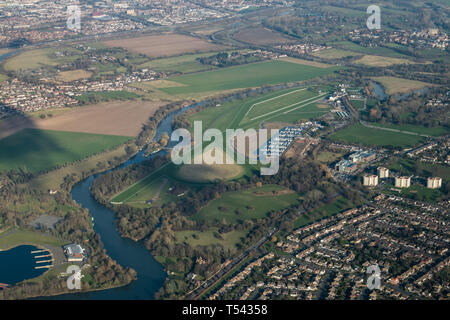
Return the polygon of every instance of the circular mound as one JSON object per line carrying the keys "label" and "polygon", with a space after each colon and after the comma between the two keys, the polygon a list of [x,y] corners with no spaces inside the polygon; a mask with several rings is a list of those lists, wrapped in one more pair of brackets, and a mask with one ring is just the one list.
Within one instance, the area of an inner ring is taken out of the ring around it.
{"label": "circular mound", "polygon": [[218,180],[229,180],[237,177],[241,175],[243,171],[242,166],[235,164],[224,164],[220,165],[216,164],[211,165],[201,164],[185,164],[178,170],[176,176],[180,179],[191,182],[200,183],[205,183],[212,182]]}

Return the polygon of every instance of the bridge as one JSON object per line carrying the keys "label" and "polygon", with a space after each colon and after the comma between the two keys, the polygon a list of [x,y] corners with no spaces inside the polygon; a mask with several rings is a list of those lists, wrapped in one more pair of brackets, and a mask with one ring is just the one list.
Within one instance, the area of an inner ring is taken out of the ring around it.
{"label": "bridge", "polygon": [[0,283],[0,289],[10,288],[9,287],[11,286],[8,284]]}

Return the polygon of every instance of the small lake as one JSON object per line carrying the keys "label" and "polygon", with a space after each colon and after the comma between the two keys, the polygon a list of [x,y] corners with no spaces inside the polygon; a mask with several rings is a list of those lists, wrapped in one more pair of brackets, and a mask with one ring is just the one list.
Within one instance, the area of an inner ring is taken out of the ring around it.
{"label": "small lake", "polygon": [[28,245],[22,245],[5,251],[0,251],[0,283],[12,285],[27,279],[36,278],[49,269],[46,268],[36,269],[34,268],[40,264],[35,263],[38,259],[30,252],[40,250],[40,249],[34,246]]}

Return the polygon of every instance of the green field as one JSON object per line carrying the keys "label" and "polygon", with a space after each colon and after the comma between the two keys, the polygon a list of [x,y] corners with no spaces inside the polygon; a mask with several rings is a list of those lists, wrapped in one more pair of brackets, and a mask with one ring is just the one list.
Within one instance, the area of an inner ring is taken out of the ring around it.
{"label": "green field", "polygon": [[317,209],[307,214],[302,216],[294,221],[294,228],[299,228],[308,224],[314,221],[322,219],[322,218],[331,216],[340,212],[351,208],[351,206],[346,199],[342,197],[338,197],[337,199],[330,204],[324,205]]}
{"label": "green field", "polygon": [[262,62],[249,64],[192,74],[169,78],[169,80],[185,85],[181,86],[162,88],[161,90],[170,94],[180,94],[196,92],[202,92],[217,91],[260,86],[270,84],[297,82],[329,74],[338,69],[339,67],[321,68],[282,61],[266,61]]}
{"label": "green field", "polygon": [[0,82],[3,81],[7,80],[8,78],[8,76],[4,74],[1,74],[0,72]]}
{"label": "green field", "polygon": [[423,134],[433,136],[439,136],[443,135],[448,134],[448,130],[444,127],[439,126],[437,127],[426,127],[418,125],[406,124],[397,125],[388,123],[378,124],[380,123],[370,123],[370,125],[387,128],[410,132],[421,134]]}
{"label": "green field", "polygon": [[423,137],[419,136],[387,131],[364,127],[360,124],[354,124],[337,132],[331,136],[331,139],[347,143],[357,143],[372,146],[386,146],[401,147],[401,148],[413,146],[423,141]]}
{"label": "green field", "polygon": [[4,250],[23,244],[48,245],[60,247],[68,243],[68,242],[51,236],[40,232],[36,232],[18,229],[12,230],[3,232],[5,233],[0,233],[0,249]]}
{"label": "green field", "polygon": [[76,96],[75,99],[83,103],[91,103],[104,101],[117,100],[130,100],[135,99],[140,97],[139,95],[133,92],[131,92],[122,90],[120,91],[113,91],[95,92],[91,92],[84,94],[80,96]]}
{"label": "green field", "polygon": [[[23,52],[6,60],[3,67],[6,71],[15,71],[31,69],[36,69],[43,66],[55,66],[69,62],[75,61],[76,59],[80,57],[81,52],[73,48],[69,47],[62,48],[49,48],[32,50]],[[61,51],[63,50],[71,53],[71,55],[63,56],[55,56],[55,52]]]}
{"label": "green field", "polygon": [[284,188],[276,185],[267,185],[262,187],[236,192],[228,192],[224,194],[218,199],[208,202],[210,203],[190,218],[194,220],[216,220],[220,221],[224,219],[229,223],[234,223],[240,220],[256,219],[265,217],[268,212],[272,210],[277,211],[298,203],[299,199],[299,195],[294,192],[290,192],[278,194],[273,192],[288,191]]}
{"label": "green field", "polygon": [[355,109],[359,110],[363,110],[365,108],[364,101],[365,100],[350,100],[350,102]]}
{"label": "green field", "polygon": [[[126,200],[127,204],[137,207],[147,207],[150,205],[155,205],[157,206],[172,201],[176,201],[177,197],[171,194],[169,191],[172,181],[165,177],[160,175],[155,177],[141,188],[134,194]],[[115,201],[120,202],[120,197],[119,200],[114,199],[113,202]],[[150,204],[146,203],[150,200],[153,202]]]}
{"label": "green field", "polygon": [[70,163],[111,148],[129,140],[129,137],[106,135],[58,131],[29,129],[25,129],[19,132],[0,140],[0,170],[23,169],[29,172],[35,173],[48,170],[52,168]]}
{"label": "green field", "polygon": [[[251,128],[258,128],[260,123],[266,121],[271,121],[294,122],[301,119],[307,119],[316,118],[329,111],[325,108],[319,108],[314,101],[326,95],[327,94],[308,90],[304,88],[291,88],[263,94],[256,97],[248,98],[244,100],[237,100],[218,106],[208,108],[189,117],[190,122],[197,121],[202,121],[204,129],[211,128],[216,128],[223,131],[227,129],[235,129],[240,128],[244,129]],[[292,101],[299,102],[293,105]],[[291,102],[287,101],[292,98]],[[248,117],[252,115],[253,118]]]}
{"label": "green field", "polygon": [[208,57],[218,53],[214,52],[210,53],[184,55],[175,57],[165,58],[152,60],[138,66],[140,68],[149,68],[156,71],[173,72],[187,73],[203,71],[217,68],[213,66],[201,64],[200,62],[196,61],[197,58]]}
{"label": "green field", "polygon": [[307,91],[305,87],[300,89],[297,89],[278,96],[261,101],[252,105],[245,116],[244,121],[248,119],[250,121],[259,117],[263,117],[265,115],[273,114],[284,111],[290,110],[300,106],[305,103],[309,102],[313,100],[321,97],[321,95],[316,92]]}
{"label": "green field", "polygon": [[232,249],[236,247],[237,244],[242,242],[241,238],[245,238],[247,231],[244,230],[240,231],[234,230],[224,234],[219,234],[217,228],[212,228],[208,230],[203,232],[199,231],[194,231],[190,230],[182,231],[175,232],[176,241],[181,243],[186,242],[192,247],[213,245],[215,244],[222,245],[223,247]]}

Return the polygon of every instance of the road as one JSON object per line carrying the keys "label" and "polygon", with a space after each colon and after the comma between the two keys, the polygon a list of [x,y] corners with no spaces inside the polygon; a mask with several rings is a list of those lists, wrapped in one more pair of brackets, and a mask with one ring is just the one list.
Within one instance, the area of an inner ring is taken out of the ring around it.
{"label": "road", "polygon": [[201,286],[195,289],[191,292],[184,297],[188,300],[195,300],[199,298],[206,292],[215,284],[226,274],[246,258],[249,254],[257,249],[275,234],[280,229],[276,228],[273,228],[263,237],[253,244],[237,257],[232,260],[229,264],[225,266],[217,272],[211,277],[201,284]]}

